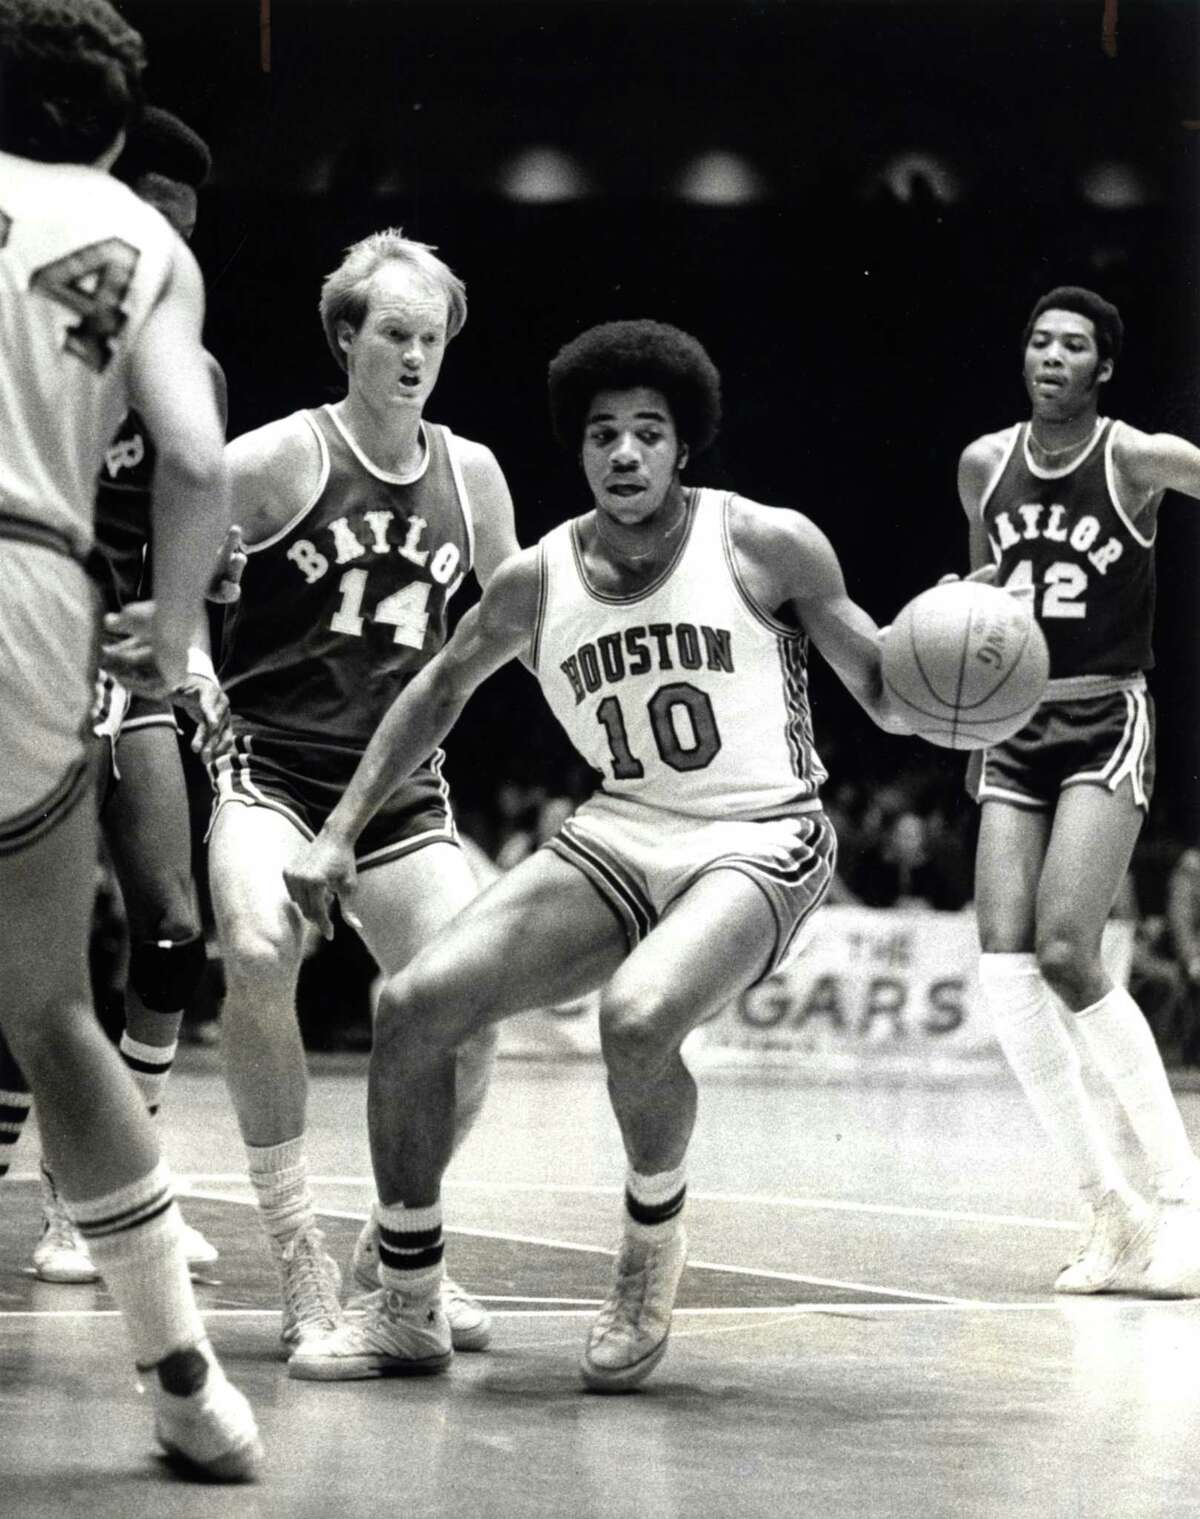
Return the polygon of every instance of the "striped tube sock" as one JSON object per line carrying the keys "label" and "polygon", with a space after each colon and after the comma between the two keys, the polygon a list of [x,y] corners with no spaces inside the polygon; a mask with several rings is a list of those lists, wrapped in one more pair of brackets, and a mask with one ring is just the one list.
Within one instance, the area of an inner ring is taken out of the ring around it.
{"label": "striped tube sock", "polygon": [[134,1040],[126,1030],[119,1041],[119,1053],[131,1073],[151,1116],[157,1115],[165,1085],[177,1052],[177,1040],[166,1046],[153,1046]]}
{"label": "striped tube sock", "polygon": [[271,1146],[246,1146],[250,1179],[255,1191],[263,1224],[277,1255],[302,1227],[316,1224],[304,1150],[304,1135]]}
{"label": "striped tube sock", "polygon": [[682,1164],[668,1171],[648,1175],[639,1173],[631,1167],[627,1169],[625,1190],[626,1232],[630,1237],[650,1243],[660,1241],[670,1236],[677,1228],[686,1197],[686,1166]]}
{"label": "striped tube sock", "polygon": [[107,1286],[123,1315],[137,1366],[144,1371],[175,1350],[198,1345],[206,1335],[195,1301],[182,1244],[182,1219],[174,1201],[170,1173],[161,1161],[149,1174],[105,1196],[64,1202]]}
{"label": "striped tube sock", "polygon": [[398,1292],[407,1299],[428,1296],[437,1291],[443,1276],[444,1250],[441,1203],[418,1209],[409,1209],[400,1204],[386,1206],[376,1200],[373,1213],[379,1227],[380,1283],[386,1290]]}
{"label": "striped tube sock", "polygon": [[31,1095],[27,1089],[16,1089],[16,1082],[13,1078],[13,1072],[8,1072],[7,1088],[0,1088],[0,1178],[6,1175],[16,1146],[31,1108]]}

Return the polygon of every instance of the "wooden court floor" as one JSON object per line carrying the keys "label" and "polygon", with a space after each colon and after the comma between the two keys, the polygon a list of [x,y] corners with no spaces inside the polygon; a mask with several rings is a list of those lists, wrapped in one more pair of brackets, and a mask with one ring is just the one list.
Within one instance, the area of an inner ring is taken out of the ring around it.
{"label": "wooden court floor", "polygon": [[[163,1114],[169,1156],[188,1192],[184,1210],[223,1250],[198,1289],[214,1343],[258,1410],[269,1457],[265,1479],[252,1489],[193,1488],[170,1480],[153,1458],[149,1419],[127,1371],[121,1328],[102,1289],[40,1285],[27,1269],[37,1223],[35,1134],[24,1137],[0,1206],[0,1515],[5,1519],[183,1519],[377,1519],[382,1516],[722,1519],[858,1519],[1135,1519],[1200,1513],[1200,1304],[1054,1299],[1048,1284],[1073,1245],[1073,1200],[1009,1077],[992,1065],[956,1081],[906,1077],[823,1080],[714,1070],[701,1074],[701,1114],[691,1162],[690,1253],[668,1356],[642,1392],[622,1398],[585,1394],[575,1372],[580,1345],[603,1289],[620,1213],[621,1152],[596,1063],[502,1060],[484,1116],[454,1163],[446,1191],[449,1267],[496,1315],[492,1351],[458,1358],[445,1377],[320,1385],[288,1380],[277,1354],[275,1284],[242,1174],[240,1144],[213,1051],[187,1050],[172,1080]],[[325,1229],[343,1264],[370,1199],[361,1056],[315,1058],[308,1148]],[[1200,1091],[1179,1094],[1191,1134],[1200,1143]]]}

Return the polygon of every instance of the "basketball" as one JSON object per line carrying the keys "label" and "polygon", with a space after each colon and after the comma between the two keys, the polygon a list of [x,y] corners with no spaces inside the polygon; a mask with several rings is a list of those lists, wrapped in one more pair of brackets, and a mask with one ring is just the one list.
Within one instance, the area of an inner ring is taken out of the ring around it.
{"label": "basketball", "polygon": [[949,749],[972,750],[1003,742],[1023,727],[1044,694],[1049,672],[1048,646],[1028,604],[992,584],[956,580],[924,591],[903,607],[885,637],[881,669],[885,687],[900,716],[926,741]]}

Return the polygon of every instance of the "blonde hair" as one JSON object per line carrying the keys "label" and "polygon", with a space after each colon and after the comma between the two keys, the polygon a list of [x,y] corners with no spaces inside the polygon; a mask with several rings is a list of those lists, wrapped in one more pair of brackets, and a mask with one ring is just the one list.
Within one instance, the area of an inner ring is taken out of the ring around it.
{"label": "blonde hair", "polygon": [[326,277],[322,286],[319,309],[328,346],[340,368],[346,370],[346,359],[338,341],[338,325],[346,321],[356,332],[365,318],[368,303],[367,286],[379,268],[390,261],[406,265],[445,295],[447,306],[447,342],[465,326],[467,314],[466,286],[436,254],[433,246],[404,237],[400,228],[388,228],[370,235],[349,247],[340,265]]}

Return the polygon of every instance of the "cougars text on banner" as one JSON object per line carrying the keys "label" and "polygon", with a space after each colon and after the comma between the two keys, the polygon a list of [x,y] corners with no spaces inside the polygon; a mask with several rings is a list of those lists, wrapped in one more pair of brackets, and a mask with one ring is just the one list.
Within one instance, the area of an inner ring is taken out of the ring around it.
{"label": "cougars text on banner", "polygon": [[[957,1059],[1000,1056],[981,1006],[977,973],[979,942],[974,913],[830,906],[820,912],[807,948],[785,970],[764,980],[700,1030],[695,1043],[714,1057],[725,1051],[732,1057],[822,1055],[872,1062],[905,1055],[926,1063],[942,1055]],[[1113,922],[1105,930],[1105,958],[1115,978],[1127,980],[1132,942],[1131,925]]]}

